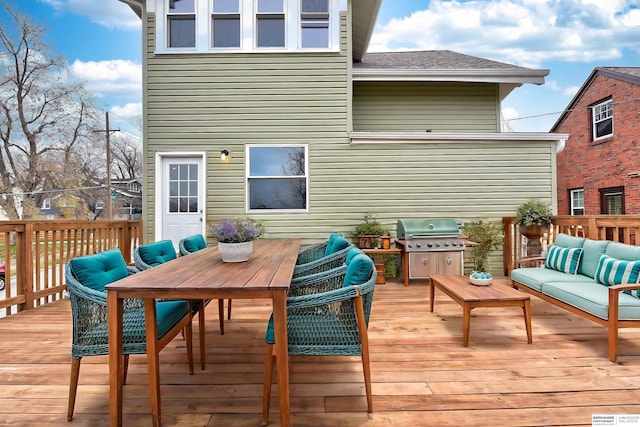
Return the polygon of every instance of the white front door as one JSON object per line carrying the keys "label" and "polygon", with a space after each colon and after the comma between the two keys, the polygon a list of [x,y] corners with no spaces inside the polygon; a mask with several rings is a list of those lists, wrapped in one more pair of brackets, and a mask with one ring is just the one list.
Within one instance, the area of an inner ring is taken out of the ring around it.
{"label": "white front door", "polygon": [[161,215],[156,216],[161,222],[156,229],[160,231],[159,240],[169,239],[173,241],[175,247],[178,248],[178,244],[181,239],[192,235],[204,233],[204,187],[203,156],[193,157],[183,157],[161,156],[161,198],[159,199]]}

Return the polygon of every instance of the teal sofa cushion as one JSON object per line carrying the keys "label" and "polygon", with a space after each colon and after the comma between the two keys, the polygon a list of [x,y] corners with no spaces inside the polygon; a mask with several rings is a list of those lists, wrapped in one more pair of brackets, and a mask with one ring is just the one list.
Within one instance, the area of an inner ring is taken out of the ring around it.
{"label": "teal sofa cushion", "polygon": [[163,240],[157,242],[144,245],[141,245],[138,249],[140,257],[145,263],[152,266],[156,266],[177,258],[175,249],[171,240]]}
{"label": "teal sofa cushion", "polygon": [[547,256],[545,260],[545,267],[570,274],[576,274],[578,269],[579,262],[582,252],[582,248],[568,247],[561,247],[553,245],[549,248]]}
{"label": "teal sofa cushion", "polygon": [[608,286],[624,284],[637,284],[640,276],[640,261],[635,261],[621,260],[604,255],[602,255],[599,262],[594,278],[596,282]]}
{"label": "teal sofa cushion", "polygon": [[119,250],[110,250],[99,253],[75,258],[69,261],[71,270],[76,279],[84,285],[98,291],[104,291],[105,286],[116,281],[128,276],[128,272],[125,260]]}
{"label": "teal sofa cushion", "polygon": [[[542,288],[544,294],[566,303],[589,313],[603,319],[608,319],[608,287],[596,283],[592,280],[588,280],[581,282],[553,282],[545,283]],[[619,320],[640,320],[640,300],[624,293],[619,294]]]}
{"label": "teal sofa cushion", "polygon": [[556,270],[545,268],[535,268],[521,268],[512,270],[511,275],[512,280],[522,284],[534,290],[541,292],[544,283],[553,282],[581,282],[588,281],[593,282],[593,279],[579,274],[571,275]]}
{"label": "teal sofa cushion", "polygon": [[374,264],[370,257],[362,253],[355,255],[348,265],[343,282],[343,286],[361,285],[369,279],[375,270]]}
{"label": "teal sofa cushion", "polygon": [[582,248],[585,240],[585,238],[572,236],[563,233],[559,233],[556,237],[553,244],[556,246],[567,248]]}
{"label": "teal sofa cushion", "polygon": [[582,258],[578,269],[578,273],[593,278],[595,274],[601,255],[605,253],[607,247],[611,241],[604,241],[585,239],[583,246]]}
{"label": "teal sofa cushion", "polygon": [[621,260],[625,260],[632,261],[640,260],[640,246],[632,245],[616,242],[610,242],[606,249],[605,254],[607,256]]}
{"label": "teal sofa cushion", "polygon": [[183,239],[183,245],[185,249],[190,253],[196,252],[200,250],[205,249],[207,245],[205,238],[200,234],[192,236]]}

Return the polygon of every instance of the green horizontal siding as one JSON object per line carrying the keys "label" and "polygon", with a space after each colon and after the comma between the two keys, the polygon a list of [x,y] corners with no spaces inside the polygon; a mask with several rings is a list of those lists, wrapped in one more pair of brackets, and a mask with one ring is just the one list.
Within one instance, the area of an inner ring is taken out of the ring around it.
{"label": "green horizontal siding", "polygon": [[428,128],[433,132],[499,132],[499,124],[497,104],[497,85],[485,83],[409,82],[354,82],[353,115],[354,130],[361,132],[425,132]]}

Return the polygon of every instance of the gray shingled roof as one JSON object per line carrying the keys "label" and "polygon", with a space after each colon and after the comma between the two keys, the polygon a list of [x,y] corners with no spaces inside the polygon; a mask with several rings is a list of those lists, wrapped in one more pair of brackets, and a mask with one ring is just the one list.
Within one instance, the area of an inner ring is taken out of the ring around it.
{"label": "gray shingled roof", "polygon": [[353,65],[354,69],[371,69],[442,70],[527,70],[527,68],[463,54],[447,50],[432,50],[430,51],[407,51],[375,53],[366,53],[363,58],[362,62],[355,62]]}
{"label": "gray shingled roof", "polygon": [[615,73],[619,73],[628,75],[632,77],[639,78],[640,78],[640,67],[598,67],[598,68],[611,71]]}

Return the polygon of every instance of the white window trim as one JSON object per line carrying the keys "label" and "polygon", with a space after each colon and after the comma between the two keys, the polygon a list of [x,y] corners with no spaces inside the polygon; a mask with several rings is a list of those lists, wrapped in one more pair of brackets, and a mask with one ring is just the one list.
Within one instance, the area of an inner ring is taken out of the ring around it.
{"label": "white window trim", "polygon": [[[613,102],[611,98],[606,100],[598,103],[592,106],[591,111],[591,123],[592,129],[593,141],[597,141],[602,139],[609,138],[614,135],[613,111],[612,106],[613,108]],[[596,108],[607,104],[611,105],[610,111],[611,111],[610,115],[607,119],[597,122],[595,117],[596,113]],[[606,134],[601,136],[596,136],[597,123],[599,123],[611,119],[611,133]]]}
{"label": "white window trim", "polygon": [[[570,214],[573,216],[577,215],[573,212],[577,209],[581,208],[583,211],[583,216],[585,211],[584,202],[584,189],[582,188],[576,188],[578,189],[574,189],[570,190]],[[583,205],[581,206],[576,206],[574,203],[574,195],[581,192],[582,194]]]}
{"label": "white window trim", "polygon": [[[297,37],[298,45],[298,49],[304,51],[312,51],[320,49],[330,49],[333,44],[332,37],[333,28],[335,28],[332,21],[333,13],[332,6],[334,2],[328,0],[328,48],[306,48],[302,47],[302,5],[301,7],[302,0],[298,0],[299,9],[297,13],[298,34]],[[339,13],[334,14],[339,16]]]}
{"label": "white window trim", "polygon": [[[249,144],[245,146],[245,209],[246,213],[304,213],[309,212],[309,190],[310,186],[309,167],[309,149],[308,144]],[[250,148],[268,148],[270,147],[280,148],[293,147],[303,147],[305,151],[305,167],[306,191],[305,209],[250,209],[249,179],[250,161]]]}
{"label": "white window trim", "polygon": [[[158,23],[158,27],[163,27],[164,31],[159,35],[162,39],[161,44],[158,44],[158,37],[156,40],[157,46],[162,46],[164,51],[165,50],[172,53],[180,51],[196,51],[200,42],[199,37],[199,22],[203,21],[199,18],[200,14],[199,5],[203,3],[207,3],[206,1],[194,0],[195,27],[196,31],[195,38],[195,47],[170,47],[168,20],[169,15],[169,0],[158,0],[162,2],[161,10],[163,11],[161,20],[162,24]],[[191,15],[191,13],[175,13],[170,16]]]}
{"label": "white window trim", "polygon": [[195,0],[196,26],[196,48],[169,48],[167,22],[168,0],[149,0],[147,4],[147,13],[155,18],[156,29],[155,54],[238,53],[260,53],[311,52],[340,52],[340,16],[342,11],[348,11],[348,0],[329,0],[329,48],[301,48],[300,0],[285,0],[285,48],[255,48],[255,22],[254,1],[241,1],[240,7],[241,25],[241,48],[212,48],[212,24],[211,26],[212,6],[210,0]]}

